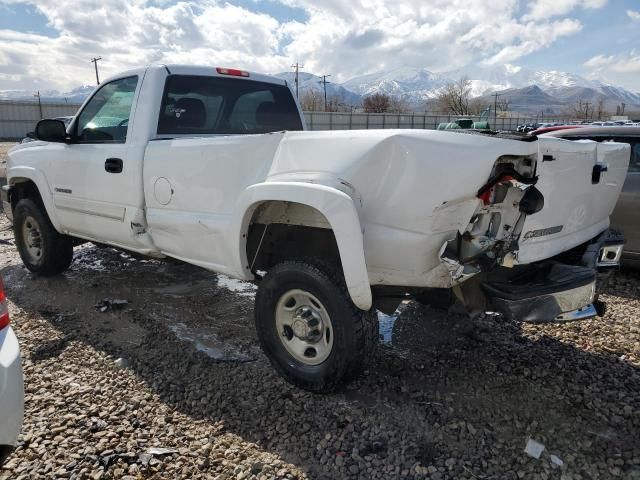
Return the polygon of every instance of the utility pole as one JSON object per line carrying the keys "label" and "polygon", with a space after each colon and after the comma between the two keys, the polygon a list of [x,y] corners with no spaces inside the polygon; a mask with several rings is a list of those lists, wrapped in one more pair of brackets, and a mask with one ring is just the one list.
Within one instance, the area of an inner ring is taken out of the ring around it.
{"label": "utility pole", "polygon": [[299,70],[300,68],[304,68],[304,65],[300,65],[297,61],[294,65],[291,65],[291,68],[295,68],[295,80],[296,94],[296,98],[299,98]]}
{"label": "utility pole", "polygon": [[496,129],[497,125],[497,100],[499,96],[503,96],[497,92],[491,95],[494,96],[494,129]]}
{"label": "utility pole", "polygon": [[39,109],[40,119],[44,119],[43,114],[41,101],[41,97],[39,91],[39,89],[33,96],[38,98],[38,103]]}
{"label": "utility pole", "polygon": [[100,57],[95,57],[91,59],[91,62],[94,63],[96,78],[96,82],[98,86],[100,84],[99,79],[97,62],[103,58]]}
{"label": "utility pole", "polygon": [[332,75],[322,75],[322,81],[317,82],[323,84],[324,94],[324,110],[326,113],[327,109],[327,95],[326,84],[331,82],[327,82],[326,78]]}

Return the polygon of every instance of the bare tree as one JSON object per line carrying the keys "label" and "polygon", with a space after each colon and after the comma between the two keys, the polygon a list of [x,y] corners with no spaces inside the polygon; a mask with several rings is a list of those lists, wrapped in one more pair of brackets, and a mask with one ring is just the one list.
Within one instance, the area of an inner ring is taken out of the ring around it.
{"label": "bare tree", "polygon": [[442,88],[438,94],[437,98],[438,106],[441,111],[458,115],[469,115],[469,105],[471,89],[471,80],[465,76],[457,81],[449,83]]}
{"label": "bare tree", "polygon": [[473,115],[479,115],[483,112],[490,106],[488,102],[484,101],[479,98],[474,98],[469,101],[468,110],[468,114]]}
{"label": "bare tree", "polygon": [[505,96],[504,96],[497,98],[496,108],[498,111],[503,112],[508,112],[511,102],[510,98]]}
{"label": "bare tree", "polygon": [[300,101],[301,107],[303,111],[322,111],[324,108],[324,101],[322,93],[319,91],[314,89],[310,89],[304,91],[300,97]]}
{"label": "bare tree", "polygon": [[338,95],[330,95],[327,100],[327,106],[326,111],[331,112],[348,112],[352,111],[353,107],[352,105],[346,103],[342,97]]}
{"label": "bare tree", "polygon": [[580,119],[588,120],[590,116],[593,118],[594,112],[594,108],[593,103],[579,99],[575,103],[568,106],[566,112],[567,115],[573,118]]}
{"label": "bare tree", "polygon": [[411,110],[407,98],[394,96],[395,97],[391,97],[389,109],[387,111],[391,113],[398,113],[402,114],[409,113]]}
{"label": "bare tree", "polygon": [[605,105],[605,97],[603,96],[599,96],[597,102],[595,106],[595,115],[597,115],[597,120],[602,120],[603,118],[609,114],[606,110]]}
{"label": "bare tree", "polygon": [[384,113],[390,111],[392,103],[392,98],[388,95],[381,93],[374,93],[376,94],[369,95],[365,97],[362,102],[363,109],[365,113]]}

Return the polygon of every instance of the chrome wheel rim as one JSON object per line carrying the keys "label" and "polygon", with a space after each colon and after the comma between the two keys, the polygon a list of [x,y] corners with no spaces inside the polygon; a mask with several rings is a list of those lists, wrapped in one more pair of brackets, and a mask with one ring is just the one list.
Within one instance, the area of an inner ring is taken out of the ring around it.
{"label": "chrome wheel rim", "polygon": [[35,263],[38,263],[42,257],[43,250],[42,247],[42,240],[40,227],[37,221],[31,216],[27,216],[22,225],[23,242],[31,261]]}
{"label": "chrome wheel rim", "polygon": [[308,292],[298,289],[294,289],[286,292],[281,296],[277,304],[275,318],[277,333],[282,344],[290,355],[297,361],[306,365],[319,365],[327,359],[332,351],[333,341],[333,330],[330,318],[325,308],[317,298]]}

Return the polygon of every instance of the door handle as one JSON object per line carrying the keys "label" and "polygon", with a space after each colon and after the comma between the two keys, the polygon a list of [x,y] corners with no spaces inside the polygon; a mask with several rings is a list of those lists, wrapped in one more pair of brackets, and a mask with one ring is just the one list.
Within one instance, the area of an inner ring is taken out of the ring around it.
{"label": "door handle", "polygon": [[123,170],[123,160],[119,158],[108,158],[105,162],[105,171],[109,173],[121,173]]}

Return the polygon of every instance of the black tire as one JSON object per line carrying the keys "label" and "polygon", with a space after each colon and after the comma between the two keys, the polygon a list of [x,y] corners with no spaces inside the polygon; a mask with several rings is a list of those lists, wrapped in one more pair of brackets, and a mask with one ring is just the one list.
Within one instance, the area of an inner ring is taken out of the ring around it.
{"label": "black tire", "polygon": [[[31,271],[37,274],[45,276],[52,276],[67,270],[73,259],[73,243],[71,238],[61,234],[56,231],[43,208],[31,199],[26,198],[19,200],[13,212],[14,218],[13,226],[16,245],[24,265]],[[39,255],[33,254],[33,243],[29,244],[33,239],[25,238],[25,225],[37,228],[37,242]]]}
{"label": "black tire", "polygon": [[[378,328],[377,313],[373,308],[368,311],[362,311],[354,305],[347,290],[342,272],[334,267],[313,259],[283,261],[271,268],[261,282],[255,301],[255,321],[257,333],[262,348],[277,372],[289,382],[299,387],[313,392],[324,393],[330,392],[352,380],[361,373],[372,356],[378,341]],[[279,300],[288,292],[294,290],[304,290],[317,298],[328,313],[332,327],[333,343],[329,356],[319,365],[309,365],[299,361],[287,351],[279,337],[283,333],[277,331],[276,320],[276,310]]]}

